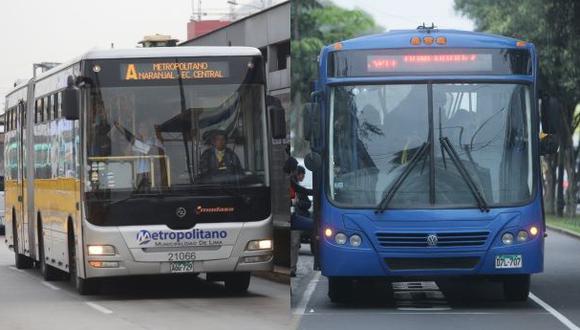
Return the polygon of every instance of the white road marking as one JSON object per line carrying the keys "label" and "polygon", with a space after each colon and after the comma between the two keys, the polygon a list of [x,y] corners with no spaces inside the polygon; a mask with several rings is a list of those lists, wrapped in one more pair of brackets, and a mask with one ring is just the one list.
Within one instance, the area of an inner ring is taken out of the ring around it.
{"label": "white road marking", "polygon": [[320,280],[321,274],[320,272],[315,272],[313,277],[311,281],[309,282],[307,287],[305,290],[301,300],[300,301],[294,309],[293,312],[294,315],[303,315],[306,313],[306,309],[311,297],[315,290],[317,285]]}
{"label": "white road marking", "polygon": [[8,267],[12,270],[19,272],[24,273],[24,271],[13,266]]}
{"label": "white road marking", "polygon": [[114,312],[96,303],[90,302],[86,302],[84,303],[96,310],[105,314],[111,314]]}
{"label": "white road marking", "polygon": [[580,328],[573,323],[567,318],[551,306],[532,293],[530,291],[529,298],[530,298],[557,319],[569,329],[572,330],[580,330]]}
{"label": "white road marking", "polygon": [[42,284],[54,290],[60,290],[60,288],[48,282],[44,281],[43,280]]}

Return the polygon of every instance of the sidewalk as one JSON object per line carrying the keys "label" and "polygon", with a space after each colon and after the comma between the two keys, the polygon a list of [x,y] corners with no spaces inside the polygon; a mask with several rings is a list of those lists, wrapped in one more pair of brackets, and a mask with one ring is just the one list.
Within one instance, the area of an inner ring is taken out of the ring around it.
{"label": "sidewalk", "polygon": [[548,224],[546,224],[546,227],[551,230],[564,234],[577,239],[580,239],[580,234],[577,233],[571,230]]}

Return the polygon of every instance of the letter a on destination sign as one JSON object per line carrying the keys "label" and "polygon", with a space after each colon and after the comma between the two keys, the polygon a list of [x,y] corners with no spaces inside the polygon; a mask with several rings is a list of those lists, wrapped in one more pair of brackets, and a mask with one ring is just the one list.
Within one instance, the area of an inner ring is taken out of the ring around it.
{"label": "letter a on destination sign", "polygon": [[138,80],[138,76],[136,71],[135,64],[128,64],[127,69],[125,80]]}

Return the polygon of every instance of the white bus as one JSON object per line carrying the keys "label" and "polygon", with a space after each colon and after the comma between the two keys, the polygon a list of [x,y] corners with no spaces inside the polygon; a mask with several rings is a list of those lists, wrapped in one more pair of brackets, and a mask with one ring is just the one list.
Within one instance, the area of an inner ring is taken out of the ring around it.
{"label": "white bus", "polygon": [[250,272],[271,270],[273,253],[269,163],[270,135],[275,138],[285,137],[284,110],[276,106],[266,111],[264,67],[259,49],[245,47],[174,47],[92,51],[75,60],[52,69],[17,87],[6,96],[5,168],[6,172],[6,242],[14,250],[16,267],[27,268],[38,265],[46,281],[70,277],[81,295],[96,293],[103,278],[151,274],[188,273],[207,273],[208,280],[223,281],[231,292],[246,292],[250,281]]}

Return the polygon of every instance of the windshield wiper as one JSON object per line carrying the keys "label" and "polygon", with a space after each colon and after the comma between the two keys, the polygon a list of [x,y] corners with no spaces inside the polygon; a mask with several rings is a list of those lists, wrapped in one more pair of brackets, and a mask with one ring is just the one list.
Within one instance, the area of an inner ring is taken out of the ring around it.
{"label": "windshield wiper", "polygon": [[402,173],[397,178],[393,184],[386,193],[381,201],[377,206],[375,213],[381,213],[387,209],[388,205],[394,196],[397,191],[408,176],[421,159],[424,158],[428,151],[430,146],[430,142],[425,142],[413,156],[407,165]]}
{"label": "windshield wiper", "polygon": [[454,163],[463,179],[467,184],[477,202],[478,206],[482,212],[489,212],[489,208],[487,203],[483,195],[474,180],[469,173],[466,168],[463,162],[458,155],[456,150],[450,142],[447,137],[440,137],[440,142],[442,147],[449,155],[452,162]]}

